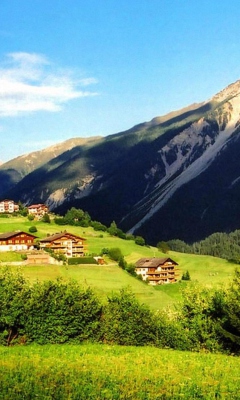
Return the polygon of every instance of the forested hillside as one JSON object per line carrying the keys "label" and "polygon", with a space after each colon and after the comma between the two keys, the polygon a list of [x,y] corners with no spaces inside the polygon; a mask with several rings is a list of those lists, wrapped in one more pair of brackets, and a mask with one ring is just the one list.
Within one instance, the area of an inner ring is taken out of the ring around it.
{"label": "forested hillside", "polygon": [[196,242],[190,245],[180,240],[172,240],[167,242],[169,247],[172,250],[187,253],[205,255],[209,255],[222,258],[239,263],[240,263],[240,230],[236,230],[233,232],[227,233],[223,233],[219,232],[211,235],[202,241]]}

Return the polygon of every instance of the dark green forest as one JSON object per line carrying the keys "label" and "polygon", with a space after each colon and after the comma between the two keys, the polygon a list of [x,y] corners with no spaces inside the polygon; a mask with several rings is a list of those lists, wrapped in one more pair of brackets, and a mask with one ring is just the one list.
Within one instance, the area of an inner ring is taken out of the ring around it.
{"label": "dark green forest", "polygon": [[240,230],[235,230],[234,232],[228,233],[222,233],[218,232],[211,235],[205,239],[198,242],[196,242],[191,245],[188,244],[183,241],[177,239],[175,240],[171,240],[167,242],[168,248],[174,251],[199,255],[211,255],[211,256],[223,258],[238,264],[240,263]]}

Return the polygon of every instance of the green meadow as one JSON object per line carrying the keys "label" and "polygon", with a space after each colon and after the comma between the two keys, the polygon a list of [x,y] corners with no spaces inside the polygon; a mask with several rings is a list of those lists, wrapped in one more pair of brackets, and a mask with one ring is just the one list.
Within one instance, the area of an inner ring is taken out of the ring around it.
{"label": "green meadow", "polygon": [[[240,358],[219,354],[186,352],[150,347],[117,346],[113,345],[84,343],[77,345],[19,345],[7,347],[0,347],[0,400],[40,399],[45,400],[122,400],[199,399],[210,400],[215,399],[232,400],[239,399],[240,387]],[[169,256],[179,264],[179,277],[188,269],[192,280],[188,282],[180,281],[176,284],[153,287],[133,277],[108,258],[105,265],[25,265],[18,267],[10,263],[23,260],[20,253],[0,253],[1,268],[9,268],[14,271],[19,269],[30,282],[60,279],[67,281],[73,279],[84,287],[91,287],[103,302],[114,292],[126,287],[130,288],[140,302],[148,305],[154,311],[169,307],[174,307],[181,299],[182,290],[188,285],[202,285],[209,288],[225,286],[232,278],[236,266],[225,260],[208,256],[201,256],[172,252],[165,254],[161,253],[154,247],[136,245],[132,240],[124,240],[111,236],[104,232],[97,232],[90,228],[57,225],[29,221],[23,217],[0,218],[0,233],[17,230],[29,231],[30,226],[36,225],[37,229],[36,235],[40,238],[65,229],[86,238],[88,254],[99,254],[103,248],[120,248],[127,262],[132,264],[142,257],[162,257]]]}
{"label": "green meadow", "polygon": [[207,400],[220,399],[239,400],[240,384],[240,358],[222,355],[165,350],[148,347],[133,347],[84,344],[82,345],[61,345],[37,346],[37,345],[0,348],[0,398],[4,400],[40,399],[73,400],[95,399],[113,400],[127,399],[131,400],[184,399],[203,399]]}
{"label": "green meadow", "polygon": [[[36,225],[37,229],[36,236],[42,238],[46,236],[66,229],[68,231],[84,237],[86,240],[88,254],[99,254],[103,248],[120,248],[125,259],[129,263],[135,263],[140,257],[164,257],[168,256],[177,261],[179,270],[179,280],[184,271],[188,270],[192,279],[188,283],[181,281],[173,285],[165,285],[154,287],[148,285],[131,276],[125,271],[118,267],[116,263],[106,258],[106,264],[101,266],[95,265],[68,266],[44,265],[21,266],[20,268],[25,277],[31,281],[40,280],[53,280],[59,277],[65,280],[73,279],[83,286],[91,287],[102,300],[106,299],[109,294],[122,288],[129,286],[140,302],[145,303],[154,310],[158,310],[171,306],[175,306],[176,302],[181,300],[181,294],[182,290],[186,285],[198,283],[207,287],[220,286],[227,284],[231,280],[236,265],[222,259],[209,256],[196,255],[172,252],[170,251],[167,255],[160,252],[154,247],[136,245],[133,240],[125,240],[111,236],[105,232],[94,231],[92,227],[85,228],[66,225],[62,226],[56,225],[53,221],[49,224],[38,221],[30,221],[25,217],[0,218],[0,233],[17,230],[29,231],[30,226]],[[22,260],[19,253],[0,253],[0,261],[2,265]],[[17,269],[16,265],[8,268]]]}

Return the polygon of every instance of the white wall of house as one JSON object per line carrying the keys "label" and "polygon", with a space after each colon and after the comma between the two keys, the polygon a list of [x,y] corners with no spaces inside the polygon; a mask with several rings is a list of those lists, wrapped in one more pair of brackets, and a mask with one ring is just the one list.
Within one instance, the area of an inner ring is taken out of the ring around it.
{"label": "white wall of house", "polygon": [[0,245],[0,251],[16,251],[32,249],[33,247],[32,245],[30,248],[25,244],[12,244],[10,245]]}

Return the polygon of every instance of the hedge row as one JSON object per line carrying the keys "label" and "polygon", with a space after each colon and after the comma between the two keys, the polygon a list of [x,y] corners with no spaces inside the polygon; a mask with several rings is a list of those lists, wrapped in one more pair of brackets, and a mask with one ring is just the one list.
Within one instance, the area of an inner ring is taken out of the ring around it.
{"label": "hedge row", "polygon": [[68,264],[70,265],[87,264],[97,264],[97,261],[92,257],[75,257],[71,258],[68,258]]}
{"label": "hedge row", "polygon": [[234,280],[228,289],[214,292],[189,285],[183,297],[183,302],[180,309],[174,313],[170,312],[154,313],[145,305],[138,302],[131,290],[123,289],[118,293],[113,293],[108,299],[107,303],[103,305],[91,289],[83,289],[75,282],[66,283],[59,279],[55,281],[36,282],[32,285],[19,273],[13,273],[6,270],[0,270],[0,344],[5,345],[34,342],[41,344],[50,343],[78,343],[86,341],[125,345],[152,345],[160,347],[167,347],[183,350],[198,350],[240,352],[240,270],[236,270]]}

